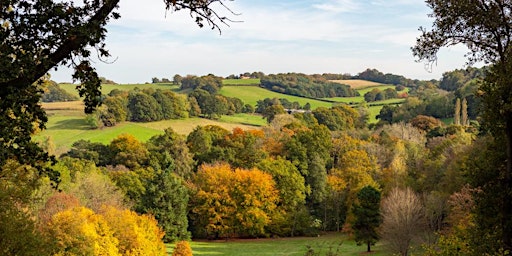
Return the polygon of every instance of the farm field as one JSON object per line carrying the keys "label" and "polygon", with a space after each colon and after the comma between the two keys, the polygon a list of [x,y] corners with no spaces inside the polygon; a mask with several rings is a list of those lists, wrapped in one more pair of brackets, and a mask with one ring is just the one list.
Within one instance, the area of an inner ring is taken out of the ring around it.
{"label": "farm field", "polygon": [[334,82],[342,84],[348,85],[352,88],[357,90],[359,89],[363,89],[368,87],[372,87],[381,86],[385,84],[370,81],[364,80],[355,79],[351,79],[349,80],[331,80],[331,82]]}
{"label": "farm field", "polygon": [[230,97],[235,97],[239,98],[246,104],[250,104],[256,106],[257,100],[262,100],[266,98],[283,98],[293,102],[298,101],[302,106],[309,102],[312,109],[319,107],[331,107],[332,103],[311,99],[288,95],[275,92],[260,87],[254,86],[225,86],[221,88],[219,93],[225,96]]}
{"label": "farm field", "polygon": [[[219,255],[228,256],[251,255],[256,256],[260,255],[293,256],[301,256],[306,254],[309,245],[316,255],[327,255],[328,252],[338,252],[338,255],[359,255],[366,254],[366,246],[357,246],[353,240],[349,240],[346,236],[334,233],[317,237],[303,237],[289,238],[267,239],[261,239],[209,241],[192,241],[191,246],[193,251],[193,255]],[[381,243],[377,243],[372,249],[373,253],[369,254],[374,256],[385,255],[389,255],[386,250],[385,246]],[[168,250],[170,256],[172,252],[173,245],[168,245]]]}

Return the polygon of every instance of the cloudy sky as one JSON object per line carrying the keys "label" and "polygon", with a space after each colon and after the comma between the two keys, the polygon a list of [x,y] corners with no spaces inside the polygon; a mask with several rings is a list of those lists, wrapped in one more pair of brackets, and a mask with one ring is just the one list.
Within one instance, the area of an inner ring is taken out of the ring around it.
{"label": "cloudy sky", "polygon": [[[465,67],[464,46],[442,50],[437,63],[429,73],[422,63],[416,63],[410,49],[419,33],[419,26],[429,27],[432,22],[427,15],[430,11],[422,0],[267,0],[251,1],[243,0],[227,1],[226,5],[239,15],[230,17],[238,22],[229,23],[229,27],[221,26],[222,32],[205,28],[199,28],[185,11],[174,13],[166,12],[162,0],[121,0],[120,7],[121,19],[109,23],[107,44],[113,57],[108,60],[109,64],[97,61],[96,67],[100,75],[120,83],[141,83],[150,81],[152,77],[173,79],[174,74],[185,75],[189,74],[200,75],[211,73],[221,76],[246,72],[260,71],[268,74],[285,72],[318,73],[345,73],[356,74],[368,68],[375,68],[385,73],[393,73],[416,79],[440,79],[443,72]],[[64,68],[52,73],[52,79],[60,82],[71,81],[70,71]],[[222,7],[217,6],[216,10],[222,11]]]}

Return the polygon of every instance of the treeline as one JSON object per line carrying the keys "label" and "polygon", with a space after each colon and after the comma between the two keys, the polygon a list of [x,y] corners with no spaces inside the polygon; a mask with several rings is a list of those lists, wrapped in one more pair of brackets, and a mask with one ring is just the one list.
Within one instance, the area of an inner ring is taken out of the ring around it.
{"label": "treeline", "polygon": [[254,107],[245,103],[238,98],[226,97],[217,93],[222,86],[222,82],[221,78],[210,75],[203,77],[188,76],[181,79],[181,90],[191,90],[188,96],[174,93],[170,90],[154,89],[151,88],[142,90],[137,88],[131,91],[112,90],[108,95],[103,98],[103,107],[96,112],[93,117],[92,125],[97,127],[106,126],[115,126],[117,123],[125,121],[140,122],[149,122],[165,120],[186,118],[192,116],[199,116],[214,119],[218,118],[222,115],[232,115],[238,113],[254,113]]}
{"label": "treeline", "polygon": [[42,93],[41,100],[43,102],[58,102],[75,101],[79,99],[78,97],[69,93],[65,90],[60,87],[56,82],[47,80],[42,86],[43,94]]}
{"label": "treeline", "polygon": [[[376,88],[364,94],[364,98],[366,102],[382,101],[383,100],[398,98],[399,96],[398,91],[393,88],[388,88],[384,90],[383,91],[377,88]],[[408,95],[405,93],[400,96],[404,98]]]}
{"label": "treeline", "polygon": [[320,76],[314,76],[297,73],[289,73],[285,74],[267,75],[261,79],[261,86],[270,90],[281,93],[297,96],[312,98],[346,97],[360,96],[358,92],[347,85],[331,82]]}

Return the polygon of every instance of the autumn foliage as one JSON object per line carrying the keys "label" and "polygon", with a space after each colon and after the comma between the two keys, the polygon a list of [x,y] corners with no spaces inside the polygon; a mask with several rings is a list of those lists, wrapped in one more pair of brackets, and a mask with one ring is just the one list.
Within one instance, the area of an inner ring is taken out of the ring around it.
{"label": "autumn foliage", "polygon": [[189,243],[186,241],[181,241],[177,242],[172,254],[172,256],[192,256],[192,250]]}
{"label": "autumn foliage", "polygon": [[249,170],[243,169],[232,169],[228,164],[218,164],[214,165],[204,165],[200,167],[194,181],[195,189],[195,193],[192,211],[192,218],[197,235],[202,236],[216,238],[239,236],[245,236],[256,237],[265,235],[265,229],[272,221],[272,214],[276,207],[279,197],[272,176],[256,169]]}

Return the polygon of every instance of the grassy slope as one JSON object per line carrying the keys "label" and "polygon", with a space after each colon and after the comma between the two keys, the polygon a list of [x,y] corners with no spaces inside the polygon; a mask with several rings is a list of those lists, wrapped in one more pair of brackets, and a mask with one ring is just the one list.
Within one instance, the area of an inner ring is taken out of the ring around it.
{"label": "grassy slope", "polygon": [[223,82],[223,85],[259,85],[260,83],[260,79],[225,79],[221,82]]}
{"label": "grassy slope", "polygon": [[[194,255],[222,255],[227,256],[250,255],[271,255],[291,256],[293,255],[300,256],[305,255],[309,245],[319,255],[326,255],[331,250],[334,252],[338,251],[338,255],[359,255],[364,254],[366,250],[366,246],[357,246],[354,241],[349,241],[347,237],[339,234],[334,233],[315,237],[303,237],[291,238],[269,239],[256,239],[228,241],[192,241],[191,245]],[[377,243],[377,245],[372,247],[373,255],[389,255],[381,243]],[[168,245],[169,256],[172,251],[172,245]]]}
{"label": "grassy slope", "polygon": [[258,100],[262,100],[266,98],[283,98],[287,99],[292,102],[298,101],[302,106],[309,102],[313,109],[321,106],[326,107],[331,107],[332,103],[299,97],[283,94],[275,92],[256,86],[223,86],[220,91],[220,95],[221,94],[228,97],[236,97],[241,99],[244,103],[249,104],[255,106]]}
{"label": "grassy slope", "polygon": [[90,129],[85,120],[85,116],[82,109],[67,109],[63,110],[47,110],[49,120],[47,124],[47,129],[35,136],[35,141],[42,141],[45,137],[50,137],[56,147],[56,154],[58,155],[67,151],[75,141],[82,139],[107,144],[114,138],[121,134],[126,133],[131,134],[139,140],[144,142],[153,136],[158,134],[162,134],[165,129],[170,127],[178,133],[185,135],[189,133],[198,126],[211,125],[217,125],[229,130],[239,127],[243,129],[259,129],[258,125],[260,126],[265,124],[265,120],[260,117],[262,116],[241,114],[223,117],[219,121],[197,118],[191,118],[180,120],[168,120],[156,122],[144,123],[125,122],[118,124],[114,127],[109,127],[101,129]]}

